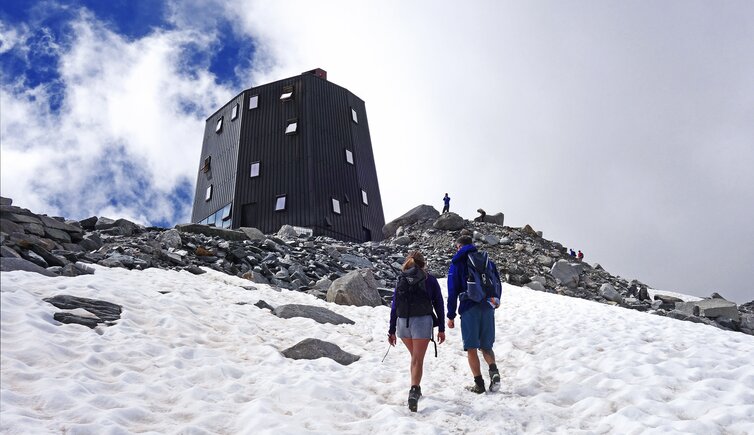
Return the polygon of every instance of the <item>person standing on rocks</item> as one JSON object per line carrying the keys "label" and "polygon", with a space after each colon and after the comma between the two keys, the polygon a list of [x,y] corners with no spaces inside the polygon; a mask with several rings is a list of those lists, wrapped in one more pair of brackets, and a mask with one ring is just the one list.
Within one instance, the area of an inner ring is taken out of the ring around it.
{"label": "person standing on rocks", "polygon": [[[396,346],[396,334],[403,342],[411,355],[410,370],[411,385],[408,397],[408,408],[413,412],[417,411],[418,401],[422,394],[420,384],[423,373],[423,367],[424,357],[429,343],[433,336],[433,331],[436,319],[444,319],[444,305],[441,290],[436,278],[429,274],[426,270],[426,262],[422,254],[417,251],[412,251],[408,256],[403,264],[392,301],[388,339],[390,346]],[[445,340],[445,329],[442,321],[437,321],[439,327],[438,340],[441,345]]]}
{"label": "person standing on rocks", "polygon": [[[456,307],[459,299],[458,312],[461,319],[461,329],[463,345],[474,380],[474,384],[466,389],[475,393],[480,394],[486,391],[477,349],[481,349],[484,360],[489,365],[490,391],[498,391],[500,384],[500,375],[496,363],[493,348],[495,336],[495,327],[494,312],[501,302],[496,298],[486,298],[477,303],[466,294],[471,283],[466,284],[470,274],[468,262],[469,255],[478,252],[470,236],[464,235],[456,240],[455,244],[457,252],[452,259],[448,274],[447,326],[452,329],[455,325]],[[493,279],[500,280],[493,263]]]}
{"label": "person standing on rocks", "polygon": [[580,260],[583,260],[584,256],[584,255],[581,250],[578,250],[577,258]]}
{"label": "person standing on rocks", "polygon": [[444,206],[442,212],[443,213],[449,212],[450,196],[449,198],[448,193],[445,193],[445,195],[443,199],[444,203]]}

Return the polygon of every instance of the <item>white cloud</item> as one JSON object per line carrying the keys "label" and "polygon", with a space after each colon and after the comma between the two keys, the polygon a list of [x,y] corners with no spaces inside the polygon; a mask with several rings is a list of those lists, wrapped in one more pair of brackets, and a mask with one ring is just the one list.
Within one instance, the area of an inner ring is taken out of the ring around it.
{"label": "white cloud", "polygon": [[[112,32],[85,12],[73,25],[74,37],[71,47],[61,52],[59,73],[64,99],[60,112],[51,112],[47,105],[50,91],[61,92],[41,86],[25,90],[6,84],[2,90],[2,194],[23,200],[25,206],[51,213],[65,213],[78,218],[93,214],[115,213],[137,217],[141,222],[187,220],[191,210],[174,210],[169,197],[179,183],[194,183],[204,126],[204,115],[212,112],[236,91],[217,86],[212,75],[205,71],[186,73],[181,56],[183,47],[190,44],[204,46],[213,42],[209,36],[189,30],[156,32],[137,40],[129,41]],[[198,113],[185,114],[181,105],[186,102],[196,105]],[[129,200],[129,204],[107,205],[122,199]]]}

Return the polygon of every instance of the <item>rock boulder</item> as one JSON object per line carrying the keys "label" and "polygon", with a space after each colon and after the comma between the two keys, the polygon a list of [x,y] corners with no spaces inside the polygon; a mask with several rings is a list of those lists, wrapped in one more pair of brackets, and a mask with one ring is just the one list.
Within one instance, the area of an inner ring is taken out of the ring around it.
{"label": "rock boulder", "polygon": [[348,273],[334,281],[328,290],[326,300],[341,305],[368,306],[374,307],[383,304],[378,291],[378,286],[371,269],[360,269]]}

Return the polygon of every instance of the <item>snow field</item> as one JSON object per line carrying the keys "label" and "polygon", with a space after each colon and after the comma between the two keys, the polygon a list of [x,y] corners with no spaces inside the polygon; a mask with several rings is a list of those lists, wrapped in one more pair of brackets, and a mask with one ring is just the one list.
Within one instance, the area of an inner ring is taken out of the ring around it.
{"label": "snow field", "polygon": [[[387,348],[388,309],[332,305],[305,294],[256,285],[257,291],[240,288],[250,282],[212,271],[202,275],[152,269],[137,271],[97,267],[96,275],[50,278],[19,271],[1,274],[0,431],[4,433],[183,433],[421,433],[653,433],[754,434],[754,337],[624,309],[505,285],[502,306],[496,313],[497,337],[495,350],[503,382],[501,392],[477,396],[462,389],[472,381],[457,328],[447,331],[447,342],[439,347],[439,358],[435,358],[431,344],[426,355],[419,413],[407,411],[409,352],[400,344],[381,362]],[[110,301],[124,306],[118,325],[91,330],[79,325],[60,325],[51,317],[58,309],[41,300],[59,293]],[[332,342],[362,359],[346,367],[327,359],[294,362],[278,352],[310,337]],[[272,305],[299,303],[325,307],[356,321],[355,325],[322,325],[304,318],[282,319],[252,305],[261,298]]]}

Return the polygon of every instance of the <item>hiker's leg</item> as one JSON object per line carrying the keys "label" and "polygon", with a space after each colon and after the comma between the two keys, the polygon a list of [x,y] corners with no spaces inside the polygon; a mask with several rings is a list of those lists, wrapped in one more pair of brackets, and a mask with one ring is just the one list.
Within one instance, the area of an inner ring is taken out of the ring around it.
{"label": "hiker's leg", "polygon": [[414,340],[409,338],[401,338],[404,344],[407,348],[411,356],[412,355],[413,357],[413,344]]}
{"label": "hiker's leg", "polygon": [[430,340],[428,339],[413,339],[413,351],[411,355],[411,381],[412,385],[420,385],[421,380],[423,373],[423,364],[426,351]]}
{"label": "hiker's leg", "polygon": [[476,348],[472,348],[467,350],[467,356],[469,365],[472,373],[474,377],[482,375],[481,374],[480,362]]}
{"label": "hiker's leg", "polygon": [[493,350],[491,349],[481,349],[483,357],[486,363],[489,365],[495,364],[495,355]]}

